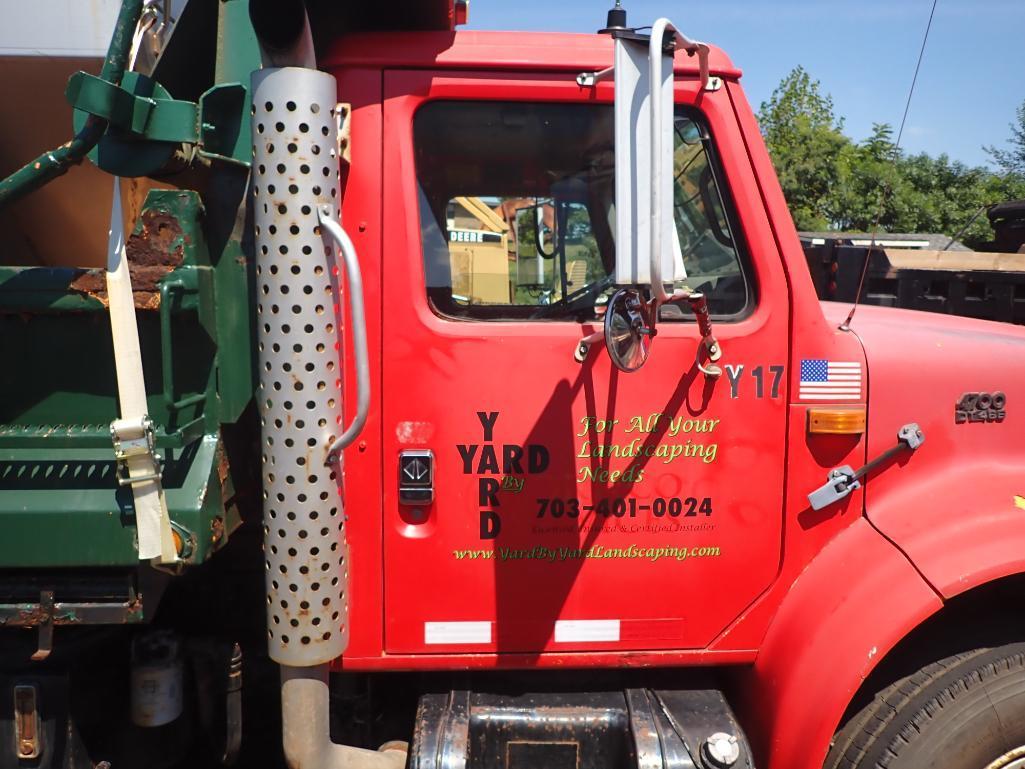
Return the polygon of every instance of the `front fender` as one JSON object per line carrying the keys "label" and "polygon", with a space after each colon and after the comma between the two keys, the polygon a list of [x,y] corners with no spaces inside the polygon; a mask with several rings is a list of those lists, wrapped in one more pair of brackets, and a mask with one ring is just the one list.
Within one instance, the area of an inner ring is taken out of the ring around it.
{"label": "front fender", "polygon": [[[1016,505],[1015,496],[1025,496],[1025,385],[1025,328],[965,318],[862,306],[855,329],[866,350],[869,377],[868,456],[874,458],[893,446],[900,425],[916,421],[925,433],[925,443],[913,453],[906,452],[871,474],[865,485],[865,512],[871,523],[896,544],[944,597],[955,595],[990,580],[1025,570],[1025,511]],[[966,393],[1004,394],[1004,408],[968,416],[958,407]]]}
{"label": "front fender", "polygon": [[775,616],[753,666],[740,673],[740,714],[759,755],[759,765],[772,769],[821,769],[833,735],[847,707],[864,680],[889,650],[917,625],[941,608],[943,602],[901,553],[864,519],[858,519],[835,538],[814,558],[795,581]]}
{"label": "front fender", "polygon": [[1020,462],[1002,464],[989,460],[932,470],[928,476],[886,486],[881,492],[870,480],[866,488],[866,511],[871,523],[902,550],[931,585],[946,599],[989,581],[1025,571],[1025,472]]}

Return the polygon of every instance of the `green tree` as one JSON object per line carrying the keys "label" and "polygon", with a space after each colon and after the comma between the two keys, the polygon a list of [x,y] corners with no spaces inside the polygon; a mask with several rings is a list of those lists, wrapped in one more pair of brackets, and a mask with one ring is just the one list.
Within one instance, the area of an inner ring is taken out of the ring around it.
{"label": "green tree", "polygon": [[840,157],[838,180],[830,197],[825,203],[833,226],[838,229],[871,231],[878,225],[881,230],[896,229],[897,222],[902,219],[908,191],[894,162],[898,152],[892,137],[892,126],[885,124],[873,124],[873,133],[858,145],[850,143]]}
{"label": "green tree", "polygon": [[799,65],[784,78],[768,100],[761,105],[758,115],[760,126],[797,228],[809,230],[825,229],[833,223],[833,212],[830,204],[841,177],[845,156],[851,150],[851,141],[842,133],[843,123],[834,117],[832,98],[822,93],[820,82],[814,79]]}
{"label": "green tree", "polygon": [[935,158],[926,154],[907,155],[896,148],[890,124],[875,124],[870,137],[856,144],[843,134],[843,120],[835,117],[832,100],[801,66],[790,71],[759,111],[760,126],[798,229],[829,229],[889,232],[935,232],[957,237],[971,247],[981,247],[994,236],[985,216],[977,215],[987,206],[1010,199],[1025,198],[1025,103],[1017,110],[1018,124],[1011,126],[1012,134],[1008,149],[985,148],[998,167],[999,171],[965,165],[942,154]]}
{"label": "green tree", "polygon": [[985,168],[968,166],[944,154],[934,157],[924,153],[909,155],[897,152],[892,142],[890,126],[875,125],[873,134],[855,147],[846,158],[837,191],[830,203],[834,210],[832,217],[837,229],[862,231],[944,233],[975,247],[993,238],[986,216],[976,215],[987,206],[1025,194],[1025,179],[1011,174],[995,174]]}
{"label": "green tree", "polygon": [[1025,177],[1025,101],[1016,109],[1016,121],[1010,124],[1011,137],[1008,141],[1009,149],[1002,149],[991,146],[984,147],[985,151],[989,154],[993,161],[1004,174],[1013,174],[1018,176]]}

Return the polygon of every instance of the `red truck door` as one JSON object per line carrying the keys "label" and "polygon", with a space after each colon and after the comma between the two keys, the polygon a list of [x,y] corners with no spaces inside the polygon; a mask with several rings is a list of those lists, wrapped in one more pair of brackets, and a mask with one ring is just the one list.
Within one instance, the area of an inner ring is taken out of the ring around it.
{"label": "red truck door", "polygon": [[611,240],[612,87],[579,88],[571,74],[391,72],[385,73],[384,139],[383,384],[385,647],[391,653],[540,652],[703,648],[713,642],[773,580],[780,560],[788,350],[788,293],[780,263],[726,90],[704,93],[696,109],[697,83],[678,83],[675,208],[688,285],[708,293],[726,370],[720,379],[707,379],[694,365],[698,331],[687,309],[664,308],[649,362],[637,373],[617,372],[600,344],[581,365],[572,355],[580,337],[599,329],[614,252]]}

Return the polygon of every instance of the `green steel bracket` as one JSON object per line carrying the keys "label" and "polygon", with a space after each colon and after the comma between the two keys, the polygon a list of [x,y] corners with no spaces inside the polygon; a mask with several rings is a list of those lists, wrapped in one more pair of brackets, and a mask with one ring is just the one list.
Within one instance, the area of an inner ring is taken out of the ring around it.
{"label": "green steel bracket", "polygon": [[173,100],[162,86],[142,74],[127,72],[119,86],[90,74],[80,71],[71,76],[65,94],[67,101],[74,109],[106,120],[109,125],[108,131],[116,129],[155,141],[195,143],[199,138],[197,114],[197,105],[193,102]]}
{"label": "green steel bracket", "polygon": [[119,176],[130,177],[155,174],[166,165],[175,149],[181,144],[196,145],[201,156],[249,167],[249,140],[247,113],[249,106],[248,88],[236,82],[217,84],[203,93],[198,103],[171,99],[168,91],[155,80],[135,72],[126,72],[120,87],[85,72],[76,72],[69,81],[65,97],[74,110],[74,124],[77,131],[91,118],[102,118],[109,126],[105,135],[89,154],[90,159],[102,169]]}
{"label": "green steel bracket", "polygon": [[[0,461],[6,456],[4,449],[111,449],[110,424],[102,424],[0,424]],[[204,435],[204,419],[199,417],[168,433],[162,425],[156,428],[155,441],[157,449],[181,449]]]}
{"label": "green steel bracket", "polygon": [[137,97],[119,86],[79,70],[70,78],[66,89],[65,96],[70,105],[91,115],[101,117],[134,133],[142,134],[155,104],[154,100]]}
{"label": "green steel bracket", "polygon": [[213,322],[209,316],[212,312],[212,277],[209,268],[181,267],[160,282],[160,327],[163,398],[169,412],[176,412],[204,401],[209,396],[207,392],[195,393],[179,400],[175,396],[172,312],[182,308],[182,299],[188,295],[197,295],[199,299],[195,306],[200,315],[201,323],[206,326]]}
{"label": "green steel bracket", "polygon": [[214,86],[202,94],[199,101],[201,155],[246,167],[250,166],[251,149],[248,118],[249,98],[248,88],[240,83],[223,83]]}
{"label": "green steel bracket", "polygon": [[129,178],[156,174],[167,166],[177,148],[184,144],[196,146],[200,156],[239,166],[249,167],[249,92],[244,80],[260,63],[254,32],[248,18],[248,0],[221,0],[215,80],[223,81],[204,92],[198,103],[173,99],[163,86],[149,78],[125,70],[133,38],[144,4],[143,0],[122,0],[115,28],[99,78],[80,71],[70,79],[65,95],[75,109],[75,136],[68,142],[41,155],[0,182],[0,209],[63,174],[87,155],[99,168],[113,174]]}
{"label": "green steel bracket", "polygon": [[172,100],[167,90],[154,80],[135,72],[125,72],[120,87],[79,71],[69,81],[66,98],[74,109],[73,124],[77,131],[90,120],[102,119],[108,126],[107,131],[88,155],[94,164],[109,173],[124,177],[135,177],[155,174],[167,165],[176,149],[184,143],[191,145],[199,141],[198,106],[192,102]]}
{"label": "green steel bracket", "polygon": [[[4,179],[0,180],[0,209],[39,188],[66,172],[71,166],[80,162],[102,137],[107,126],[106,122],[98,118],[88,118],[71,140],[54,149],[44,153]],[[132,39],[142,11],[144,0],[123,0],[118,15],[100,76],[104,80],[114,83],[121,82],[130,52]]]}
{"label": "green steel bracket", "polygon": [[[108,432],[106,447],[92,450],[52,448],[0,452],[0,563],[5,568],[137,567],[138,563],[134,502],[130,491],[116,486],[115,465]],[[236,508],[230,501],[234,494],[221,443],[216,435],[206,435],[183,449],[165,452],[163,487],[173,526],[182,537],[186,552],[186,564],[202,563],[224,545],[240,522]]]}

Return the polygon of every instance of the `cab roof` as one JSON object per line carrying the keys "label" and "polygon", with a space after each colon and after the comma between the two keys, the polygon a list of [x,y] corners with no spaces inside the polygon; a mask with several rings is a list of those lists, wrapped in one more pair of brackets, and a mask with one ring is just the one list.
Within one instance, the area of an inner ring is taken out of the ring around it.
{"label": "cab roof", "polygon": [[[599,70],[612,65],[613,43],[609,35],[531,32],[461,31],[383,32],[361,33],[339,37],[327,46],[319,64],[326,69],[357,66],[390,69],[447,69],[557,71]],[[710,45],[710,73],[727,79],[739,79],[741,72],[721,49]],[[698,75],[698,58],[678,49],[675,59],[675,71],[679,74]]]}

